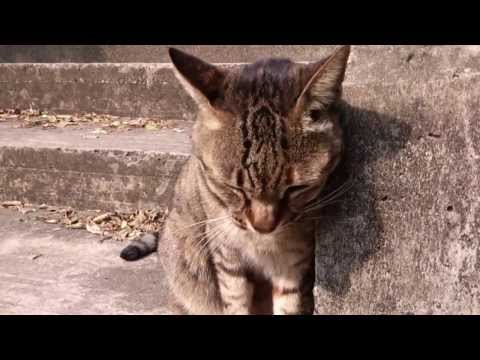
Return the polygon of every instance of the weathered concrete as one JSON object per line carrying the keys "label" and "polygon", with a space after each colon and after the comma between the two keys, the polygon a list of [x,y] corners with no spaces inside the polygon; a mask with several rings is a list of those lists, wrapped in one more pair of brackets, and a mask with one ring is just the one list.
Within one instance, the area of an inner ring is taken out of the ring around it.
{"label": "weathered concrete", "polygon": [[192,100],[185,92],[174,75],[172,67],[168,64],[0,64],[0,108],[40,109],[63,113],[71,113],[84,111],[115,115],[138,116],[152,116],[164,119],[190,119],[194,106]]}
{"label": "weathered concrete", "polygon": [[[349,156],[342,171],[353,175],[355,186],[338,208],[331,208],[319,224],[317,248],[317,312],[323,313],[369,314],[373,313],[462,314],[480,314],[480,182],[479,178],[480,154],[480,73],[477,47],[419,47],[412,58],[394,56],[388,49],[378,50],[370,60],[354,53],[345,88],[345,97],[352,106],[345,107]],[[39,176],[28,177],[28,167],[41,168],[43,162],[58,165],[74,161],[82,167],[86,161],[97,161],[110,175],[109,164],[118,162],[120,169],[124,164],[116,154],[107,161],[104,153],[99,152],[98,158],[92,158],[94,149],[85,157],[68,158],[58,164],[52,162],[53,155],[37,158],[35,164],[24,162],[24,172],[12,175],[0,187],[21,195]],[[82,187],[72,202],[82,203],[81,197],[107,199],[122,188],[121,184],[99,174],[85,176]],[[21,140],[13,149],[8,143],[20,133],[11,133],[4,138],[0,161],[4,173],[19,171],[15,162],[22,163],[25,157],[12,155],[21,153]],[[158,178],[149,182],[142,179],[142,171],[165,172],[162,163],[147,162],[148,166],[125,165],[125,169],[136,169],[138,176],[135,181],[147,184],[144,189],[154,188]],[[152,193],[142,190],[135,193],[139,204],[147,204]],[[81,174],[68,167],[64,173],[66,178],[74,183]],[[128,135],[117,139],[119,151]],[[47,186],[31,188],[31,195],[37,189],[44,193]],[[88,183],[89,176],[97,177],[96,183]],[[164,174],[175,177],[176,171]],[[133,202],[120,200],[119,205]],[[56,187],[50,187],[53,195]]]}
{"label": "weathered concrete", "polygon": [[[166,63],[170,62],[167,52],[169,46],[175,47],[194,54],[212,62],[222,62],[229,63],[254,61],[261,57],[276,56],[293,58],[299,61],[314,61],[326,54],[334,46],[311,46],[277,45],[264,46],[259,45],[149,45],[0,45],[0,62],[7,63]],[[366,46],[359,46],[360,49]],[[412,45],[407,48],[414,48]]]}
{"label": "weathered concrete", "polygon": [[[322,313],[447,313],[480,314],[480,243],[480,196],[479,192],[480,130],[479,121],[480,75],[466,72],[449,79],[435,79],[422,83],[405,81],[394,84],[370,84],[346,87],[345,95],[351,105],[345,107],[347,125],[348,155],[344,170],[354,176],[355,186],[338,209],[329,210],[319,225],[317,259],[317,312]],[[135,182],[142,190],[133,192],[130,200],[117,202],[118,206],[125,204],[151,205],[160,177],[149,177],[157,172],[174,177],[176,173],[164,161],[156,162],[143,155],[137,165],[127,165],[122,159],[126,152],[113,153],[91,152],[68,158],[68,151],[55,151],[52,143],[50,151],[66,156],[65,160],[54,163],[55,155],[40,157],[28,164],[28,156],[10,156],[23,150],[3,146],[0,158],[5,172],[12,174],[1,188],[30,189],[31,193],[56,194],[58,186],[32,185],[42,176],[28,174],[29,168],[44,168],[47,163],[66,169],[56,177],[66,179],[65,184],[71,183],[80,190],[62,198],[72,200],[69,204],[89,204],[81,198],[107,202],[125,186],[123,182],[112,180],[114,164],[119,164],[117,172],[136,169]],[[98,160],[103,173],[82,175],[81,167]],[[133,133],[113,136],[120,149]],[[162,144],[160,133],[151,133],[158,141],[143,141],[140,133],[137,143]],[[20,144],[23,140],[12,132],[3,138],[4,146],[15,137]],[[57,139],[62,136],[38,129],[41,133]],[[26,164],[19,169],[15,162]],[[141,152],[132,152],[135,159]]]}
{"label": "weathered concrete", "polygon": [[[199,56],[210,62],[230,63],[243,62],[251,62],[263,57],[275,56],[292,58],[297,61],[315,61],[329,53],[336,46],[330,45],[185,45],[0,45],[0,62],[7,63],[166,63],[170,61],[167,52],[167,47],[175,47]],[[443,52],[446,47],[453,50],[479,52],[479,47],[475,45],[465,46],[400,45],[354,45],[357,51],[367,53],[381,49],[387,53],[391,52],[395,56],[402,60],[406,59],[410,53],[417,54],[438,49]]]}
{"label": "weathered concrete", "polygon": [[55,129],[44,130],[40,128],[17,129],[12,127],[12,123],[0,124],[0,200],[16,199],[36,203],[46,203],[65,206],[69,204],[79,209],[115,209],[128,211],[138,208],[154,208],[169,201],[177,173],[190,152],[189,127],[178,130],[162,130],[153,132],[144,130],[118,131],[103,135],[92,134],[94,128],[90,127]]}
{"label": "weathered concrete", "polygon": [[[27,108],[31,107],[61,112],[70,112],[85,111],[118,115],[159,117],[165,119],[191,119],[196,107],[176,79],[172,67],[168,62],[166,46],[151,48],[164,54],[157,64],[146,63],[126,64],[103,63],[89,64],[0,64],[0,108]],[[346,83],[358,86],[369,84],[394,84],[400,81],[410,81],[425,82],[440,79],[447,81],[466,72],[473,74],[480,72],[479,46],[354,46],[352,53]],[[331,51],[333,47],[284,47],[280,46],[266,47],[197,47],[181,47],[210,61],[218,63],[226,62],[232,67],[236,63],[249,62],[265,56],[288,56],[297,61],[312,61],[323,57]],[[221,54],[230,54],[227,58]]]}
{"label": "weathered concrete", "polygon": [[373,85],[349,89],[345,94],[354,108],[347,111],[349,148],[346,169],[353,177],[356,184],[339,208],[330,210],[319,224],[317,256],[317,311],[321,313],[359,313],[480,314],[480,130],[480,77],[475,75],[449,81],[403,82],[387,86]]}
{"label": "weathered concrete", "polygon": [[2,233],[0,240],[0,315],[47,314],[71,315],[78,314],[167,314],[165,306],[165,286],[161,277],[156,276],[156,257],[150,257],[135,263],[126,263],[117,256],[124,244],[112,241],[98,242],[98,238],[85,231],[59,229],[54,226],[32,222],[20,222],[21,215],[12,211],[0,209],[0,226]]}

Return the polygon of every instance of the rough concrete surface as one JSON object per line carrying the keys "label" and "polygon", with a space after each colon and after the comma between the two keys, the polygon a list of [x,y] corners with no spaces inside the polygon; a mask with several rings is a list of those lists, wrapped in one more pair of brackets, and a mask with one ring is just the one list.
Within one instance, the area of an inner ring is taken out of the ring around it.
{"label": "rough concrete surface", "polygon": [[[259,58],[272,56],[292,58],[297,61],[315,61],[324,56],[333,49],[335,45],[0,45],[0,62],[7,63],[165,63],[170,62],[167,51],[168,47],[174,47],[191,53],[211,62],[227,63],[252,62]],[[422,45],[355,45],[356,50],[364,52],[371,52],[377,49],[385,49],[389,52],[393,52],[400,57],[420,51],[427,52],[437,48],[442,51],[446,48],[470,51],[478,54],[480,47],[476,45],[465,46],[461,45],[450,46]]]}
{"label": "rough concrete surface", "polygon": [[[82,111],[132,116],[151,116],[166,119],[192,119],[192,114],[195,110],[195,105],[180,85],[173,72],[173,68],[167,57],[167,47],[152,47],[164,55],[157,63],[72,63],[36,64],[8,63],[0,64],[0,108],[37,108],[68,113]],[[354,46],[345,85],[361,86],[367,84],[393,84],[404,81],[421,83],[437,80],[448,81],[466,72],[472,74],[478,73],[480,69],[478,58],[480,51],[480,46]],[[270,56],[289,56],[298,61],[312,61],[323,57],[332,51],[333,46],[289,47],[276,46],[270,47],[197,47],[182,47],[214,63],[226,63],[233,67],[237,63],[253,61],[261,57]],[[222,53],[231,54],[231,57],[222,57]],[[243,51],[251,55],[242,57]]]}
{"label": "rough concrete surface", "polygon": [[55,314],[61,315],[82,314],[100,315],[105,314],[167,314],[165,303],[165,288],[161,277],[155,276],[157,267],[155,257],[150,257],[135,263],[126,263],[117,256],[123,244],[109,241],[99,243],[97,237],[81,230],[56,230],[55,226],[30,222],[20,222],[21,215],[9,210],[0,209],[0,226],[2,233],[0,240],[0,315]]}
{"label": "rough concrete surface", "polygon": [[344,167],[353,177],[355,185],[338,209],[327,212],[325,220],[319,222],[317,256],[317,312],[322,313],[355,313],[480,314],[480,172],[480,146],[479,77],[475,76],[453,80],[446,84],[439,80],[426,83],[404,82],[387,86],[375,85],[350,89],[346,94],[351,106],[346,110],[348,147],[348,160]]}
{"label": "rough concrete surface", "polygon": [[[409,56],[410,47],[389,47],[373,49],[371,59],[353,51],[352,67],[348,74],[344,93],[349,105],[344,107],[348,146],[346,162],[332,179],[339,182],[345,174],[352,174],[355,184],[342,203],[328,210],[318,226],[316,308],[319,314],[454,314],[480,314],[480,181],[479,177],[480,155],[480,74],[477,47],[416,47],[413,57]],[[11,147],[8,143],[14,136],[12,132],[4,141],[0,156],[0,167],[9,171],[22,171],[14,164],[27,158],[10,154],[19,153],[21,146]],[[10,186],[19,195],[36,178],[25,182],[28,173],[25,166],[25,172],[5,182],[0,189]],[[105,194],[111,194],[110,188],[101,188],[101,177],[93,186],[85,185],[74,201],[82,201],[80,196],[93,197],[90,191],[104,190]],[[149,171],[165,171],[161,162],[149,164]],[[51,157],[37,158],[37,168],[48,162]],[[138,191],[136,196],[143,200],[149,193]],[[105,160],[102,166],[107,168],[109,163]],[[35,152],[33,145],[28,151]],[[137,182],[145,181],[139,176]],[[146,188],[154,186],[152,181]]]}
{"label": "rough concrete surface", "polygon": [[95,128],[86,126],[75,128],[52,129],[44,130],[40,128],[14,128],[12,123],[0,124],[0,199],[5,200],[15,199],[39,204],[44,203],[59,205],[73,204],[76,209],[94,209],[130,211],[139,208],[154,208],[159,204],[168,202],[172,193],[175,179],[190,150],[190,128],[176,129],[154,131],[140,130],[122,131],[118,130],[108,134],[96,135],[92,133]]}

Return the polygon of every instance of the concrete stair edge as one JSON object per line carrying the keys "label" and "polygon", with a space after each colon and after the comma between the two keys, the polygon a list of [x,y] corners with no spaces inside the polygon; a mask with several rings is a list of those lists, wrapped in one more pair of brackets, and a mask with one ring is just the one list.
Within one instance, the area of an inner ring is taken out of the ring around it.
{"label": "concrete stair edge", "polygon": [[[197,107],[186,93],[174,74],[172,65],[168,63],[2,63],[0,67],[0,108],[26,108],[35,107],[58,112],[68,113],[82,111],[116,115],[154,117],[165,119],[178,119],[191,120]],[[465,76],[474,76],[480,74],[479,53],[466,47],[451,46],[439,47],[406,47],[377,46],[369,47],[353,48],[345,83],[346,87],[389,85],[406,82],[424,83],[434,81],[440,81],[446,85]],[[237,66],[241,63],[221,63],[220,66]]]}

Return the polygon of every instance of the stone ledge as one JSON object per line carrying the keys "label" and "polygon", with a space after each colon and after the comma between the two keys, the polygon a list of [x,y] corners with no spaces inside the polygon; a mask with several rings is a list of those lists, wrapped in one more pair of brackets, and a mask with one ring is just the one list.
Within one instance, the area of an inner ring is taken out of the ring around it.
{"label": "stone ledge", "polygon": [[98,138],[84,138],[90,134],[93,128],[43,130],[38,128],[22,129],[13,129],[10,124],[1,124],[0,129],[0,200],[16,199],[34,203],[47,203],[64,206],[71,205],[78,209],[113,209],[129,211],[139,208],[154,208],[169,201],[173,188],[173,184],[181,166],[188,156],[190,148],[188,127],[183,134],[172,130],[163,130],[152,132],[141,130],[135,130],[102,135]]}
{"label": "stone ledge", "polygon": [[[172,65],[168,63],[30,63],[0,63],[0,107],[25,109],[31,107],[67,113],[83,111],[117,115],[158,117],[164,119],[184,119],[191,120],[196,107],[174,75]],[[451,82],[480,73],[479,48],[473,46],[353,46],[345,87],[405,83],[419,84],[435,81],[443,81],[445,86]],[[267,47],[255,55],[281,56],[283,52],[275,52],[275,47]],[[225,66],[237,66],[239,61],[250,61],[258,58],[236,56],[235,62],[219,64]],[[331,47],[314,47],[313,52],[321,57],[332,51]],[[205,49],[214,54],[213,47],[205,47],[192,52],[202,56]],[[312,61],[312,57],[292,56],[297,61]],[[295,51],[301,53],[307,51],[308,47],[297,47]],[[220,56],[214,62],[219,62]],[[215,48],[221,52],[222,48]]]}

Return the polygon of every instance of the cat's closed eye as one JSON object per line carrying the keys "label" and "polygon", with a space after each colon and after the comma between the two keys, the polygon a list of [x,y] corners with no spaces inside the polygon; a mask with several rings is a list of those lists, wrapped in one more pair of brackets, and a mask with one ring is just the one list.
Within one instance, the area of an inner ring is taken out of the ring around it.
{"label": "cat's closed eye", "polygon": [[304,185],[297,185],[288,187],[284,192],[283,197],[284,199],[288,199],[289,197],[293,197],[299,194],[303,191],[311,187],[308,185],[302,184]]}
{"label": "cat's closed eye", "polygon": [[316,198],[322,188],[319,184],[311,184],[307,185],[303,185],[293,186],[287,189],[284,194],[284,200],[288,201],[289,205],[295,208],[302,208],[308,204]]}
{"label": "cat's closed eye", "polygon": [[223,187],[224,186],[229,189],[244,200],[246,202],[250,201],[249,200],[249,195],[248,195],[250,191],[246,189],[231,185],[227,183],[223,183]]}

